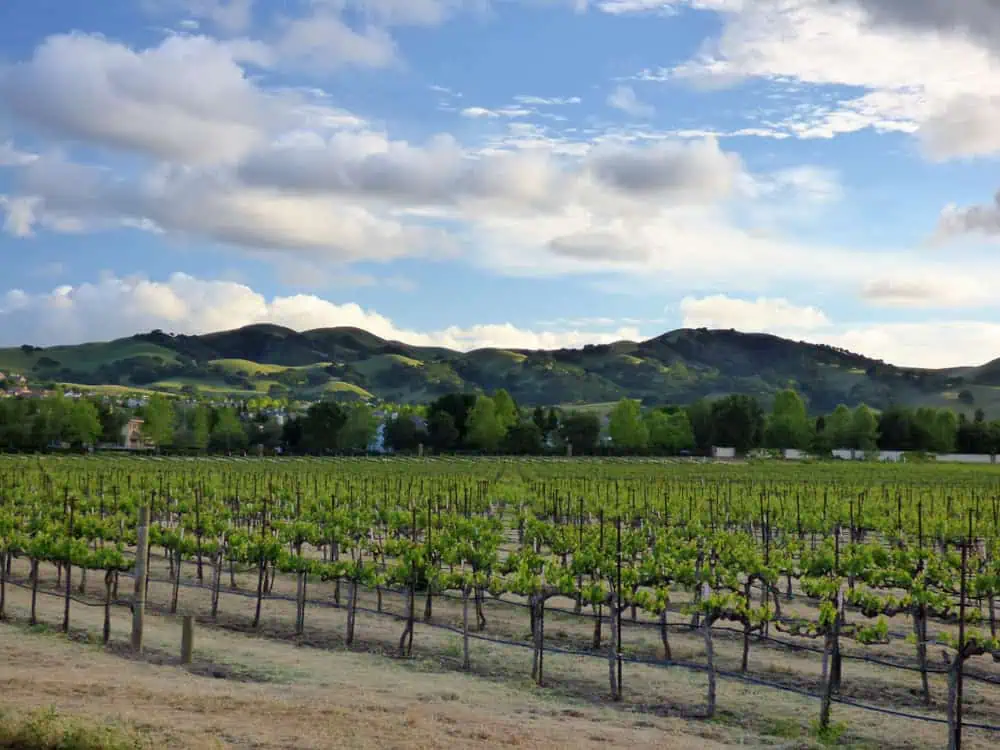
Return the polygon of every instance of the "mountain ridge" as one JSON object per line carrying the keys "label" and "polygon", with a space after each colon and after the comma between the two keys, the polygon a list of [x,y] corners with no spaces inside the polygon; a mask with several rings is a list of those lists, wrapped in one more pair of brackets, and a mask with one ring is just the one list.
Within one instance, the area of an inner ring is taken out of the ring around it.
{"label": "mountain ridge", "polygon": [[484,348],[464,352],[385,339],[360,328],[336,327],[299,331],[270,323],[196,335],[171,334],[156,330],[110,341],[67,346],[0,348],[0,370],[20,371],[36,381],[233,393],[283,395],[310,400],[325,397],[425,402],[448,392],[508,390],[522,405],[600,403],[631,396],[647,403],[681,403],[740,391],[768,400],[783,387],[796,387],[815,413],[827,412],[840,403],[883,408],[891,404],[945,406],[972,413],[977,408],[1000,415],[1000,358],[978,366],[941,369],[907,368],[831,346],[730,329],[681,328],[648,339],[547,350]]}

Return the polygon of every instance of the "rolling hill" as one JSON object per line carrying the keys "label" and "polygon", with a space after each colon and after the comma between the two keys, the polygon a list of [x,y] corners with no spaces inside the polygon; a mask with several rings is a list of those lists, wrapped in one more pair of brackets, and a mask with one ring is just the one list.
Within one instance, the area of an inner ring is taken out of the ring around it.
{"label": "rolling hill", "polygon": [[777,391],[790,385],[802,393],[814,412],[827,412],[840,403],[866,403],[880,409],[892,403],[952,407],[969,412],[981,407],[991,416],[1000,416],[1000,359],[978,367],[943,370],[906,369],[839,349],[760,334],[747,334],[729,330],[681,329],[648,340],[547,351],[485,349],[463,353],[435,347],[420,347],[383,339],[357,328],[329,328],[300,332],[274,325],[256,325],[204,335],[172,335],[156,331],[110,342],[43,348],[26,346],[0,350],[0,370],[22,372],[34,381],[123,386],[169,390],[198,388],[211,393],[280,393],[303,399],[376,397],[392,401],[425,402],[451,391],[490,391],[505,387],[522,405],[588,404],[612,402],[625,396],[642,399],[646,403],[681,403],[735,392],[753,394],[767,401]]}

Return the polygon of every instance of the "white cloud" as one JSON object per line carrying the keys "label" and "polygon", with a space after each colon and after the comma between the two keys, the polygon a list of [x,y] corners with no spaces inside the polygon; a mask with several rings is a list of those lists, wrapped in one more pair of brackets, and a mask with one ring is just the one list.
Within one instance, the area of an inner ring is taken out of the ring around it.
{"label": "white cloud", "polygon": [[503,117],[510,118],[515,118],[527,116],[533,114],[532,110],[522,107],[512,106],[495,109],[491,109],[477,106],[463,108],[460,112],[460,116],[471,119],[479,119],[486,118],[491,119]]}
{"label": "white cloud", "polygon": [[559,161],[546,150],[488,153],[474,158],[449,136],[440,136],[421,147],[368,132],[362,133],[337,133],[328,140],[314,139],[269,148],[252,155],[241,168],[241,177],[251,184],[276,186],[288,190],[373,197],[411,205],[450,205],[494,201],[493,207],[550,213],[576,201],[609,209],[622,203],[643,204],[672,201],[675,205],[720,200],[732,192],[744,171],[739,157],[721,150],[716,141],[663,143],[642,149],[611,145],[594,147],[581,160]]}
{"label": "white cloud", "polygon": [[903,2],[897,0],[826,0],[835,6],[848,3],[858,6],[866,12],[868,21],[877,26],[912,28],[935,31],[946,34],[960,34],[968,36],[987,47],[997,48],[1000,31],[1000,5],[994,0],[909,0]]}
{"label": "white cloud", "polygon": [[961,207],[954,205],[946,206],[940,217],[935,240],[939,241],[970,234],[978,234],[994,237],[1000,236],[1000,192],[997,192],[991,204],[977,205],[966,207]]}
{"label": "white cloud", "polygon": [[862,286],[860,296],[864,301],[875,306],[901,308],[970,308],[987,306],[995,304],[995,295],[989,283],[977,276],[959,274],[923,274],[903,270],[893,277],[873,279]]}
{"label": "white cloud", "polygon": [[274,47],[280,57],[285,61],[313,71],[325,72],[349,65],[378,68],[389,66],[396,59],[396,46],[391,36],[382,27],[368,26],[359,31],[348,25],[339,14],[318,7],[313,14],[308,16],[283,20],[281,33]]}
{"label": "white cloud", "polygon": [[634,13],[657,13],[665,15],[672,15],[676,12],[677,0],[596,0],[594,4],[600,11],[611,14],[620,15]]}
{"label": "white cloud", "polygon": [[[930,156],[939,157],[989,153],[1000,149],[1000,130],[982,127],[997,109],[995,98],[1000,95],[1000,60],[964,32],[943,26],[929,29],[926,25],[872,24],[870,15],[851,0],[765,0],[757,3],[738,0],[689,0],[691,5],[725,12],[727,25],[719,38],[705,45],[698,57],[666,73],[647,72],[645,78],[686,78],[697,82],[730,83],[749,78],[764,78],[788,88],[789,98],[797,105],[773,117],[761,117],[768,129],[787,132],[802,138],[824,138],[868,128],[883,132],[919,132]],[[796,90],[794,84],[860,87],[863,94],[820,99],[812,89]],[[858,0],[863,4],[910,8],[911,3],[892,0]]]}
{"label": "white cloud", "polygon": [[15,167],[26,166],[39,157],[35,154],[26,152],[17,149],[12,141],[0,142],[0,167]]}
{"label": "white cloud", "polygon": [[837,324],[821,310],[812,306],[798,306],[784,299],[743,300],[721,295],[683,299],[680,306],[684,326],[726,329],[765,333],[837,347],[903,367],[944,368],[982,364],[1000,356],[1000,323],[970,320],[931,320],[915,322],[876,322]]}
{"label": "white cloud", "polygon": [[752,300],[735,299],[722,294],[701,298],[685,297],[679,305],[683,320],[683,326],[687,328],[711,328],[726,329],[733,328],[748,332],[779,332],[813,331],[830,325],[830,321],[822,311],[815,307],[794,305],[786,299],[759,298]]}
{"label": "white cloud", "polygon": [[415,344],[465,350],[487,347],[552,349],[638,338],[640,333],[632,326],[604,332],[581,330],[555,332],[523,329],[508,323],[453,326],[436,331],[422,332],[399,327],[393,320],[353,303],[339,304],[311,295],[267,298],[247,286],[236,282],[203,280],[183,274],[174,274],[165,281],[107,276],[94,283],[58,287],[49,293],[30,294],[14,289],[0,297],[0,345],[18,345],[29,342],[36,345],[67,344],[129,336],[139,331],[159,328],[177,333],[204,333],[258,323],[271,323],[299,330],[337,326],[356,326],[386,339]]}
{"label": "white cloud", "polygon": [[472,119],[483,118],[494,118],[499,117],[499,114],[493,110],[481,107],[468,107],[461,110],[460,114],[464,117]]}
{"label": "white cloud", "polygon": [[254,0],[142,0],[142,4],[149,10],[155,12],[180,12],[191,16],[190,21],[195,21],[196,28],[198,19],[208,21],[221,31],[232,34],[241,33],[249,29],[252,22]]}
{"label": "white cloud", "polygon": [[36,221],[36,213],[40,200],[32,197],[11,197],[0,194],[0,206],[5,216],[3,230],[9,235],[22,238],[32,236],[34,232],[34,225]]}
{"label": "white cloud", "polygon": [[448,239],[441,232],[373,213],[363,207],[320,196],[305,196],[263,188],[246,187],[220,176],[168,168],[152,173],[138,183],[116,179],[104,170],[41,159],[25,169],[22,187],[31,196],[28,208],[21,207],[19,227],[70,217],[175,234],[181,237],[205,238],[226,244],[253,249],[290,250],[314,254],[327,260],[348,261],[367,259],[385,260],[403,255],[426,253],[431,247],[448,248]]}
{"label": "white cloud", "polygon": [[0,99],[15,116],[29,124],[60,137],[151,154],[155,157],[193,162],[232,161],[260,142],[274,114],[269,98],[253,86],[240,65],[235,48],[204,37],[169,37],[159,46],[138,52],[98,36],[74,34],[50,37],[37,48],[32,58],[0,72]]}
{"label": "white cloud", "polygon": [[531,106],[558,106],[573,105],[581,103],[581,98],[573,96],[569,97],[544,97],[528,95],[519,95],[514,97],[514,100],[520,104]]}
{"label": "white cloud", "polygon": [[648,118],[652,116],[655,111],[653,107],[639,100],[633,88],[625,85],[619,85],[608,96],[606,102],[609,106],[637,118]]}
{"label": "white cloud", "polygon": [[1000,323],[970,320],[951,320],[908,323],[872,324],[847,328],[836,334],[806,337],[813,341],[843,348],[900,366],[928,368],[944,368],[981,365],[1000,356]]}

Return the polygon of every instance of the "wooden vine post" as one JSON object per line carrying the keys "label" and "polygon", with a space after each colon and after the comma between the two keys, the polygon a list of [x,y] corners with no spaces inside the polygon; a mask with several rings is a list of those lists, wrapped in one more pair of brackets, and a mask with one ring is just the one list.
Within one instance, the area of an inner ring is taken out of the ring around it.
{"label": "wooden vine post", "polygon": [[132,624],[131,643],[132,650],[138,655],[142,650],[144,614],[146,596],[148,544],[149,506],[144,505],[139,508],[139,522],[137,534],[137,543],[135,563],[135,586],[132,612],[133,620]]}
{"label": "wooden vine post", "polygon": [[194,618],[190,615],[183,616],[182,625],[181,658],[181,663],[186,665],[192,663],[193,659],[194,631]]}

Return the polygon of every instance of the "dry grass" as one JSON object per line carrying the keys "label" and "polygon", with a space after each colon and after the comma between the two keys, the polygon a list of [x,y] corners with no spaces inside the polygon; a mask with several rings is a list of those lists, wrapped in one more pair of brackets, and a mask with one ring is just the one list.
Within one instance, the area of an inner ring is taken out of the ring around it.
{"label": "dry grass", "polygon": [[[402,624],[389,618],[359,613],[355,651],[343,649],[344,611],[310,606],[305,638],[294,644],[294,602],[266,600],[258,634],[248,632],[254,599],[225,593],[218,627],[198,627],[195,665],[187,670],[171,666],[180,641],[180,622],[170,616],[148,618],[146,664],[121,658],[129,626],[127,609],[114,612],[112,653],[0,628],[0,643],[7,657],[0,669],[0,682],[10,680],[19,706],[47,706],[137,723],[156,739],[180,747],[490,747],[497,745],[564,747],[612,743],[648,747],[754,746],[809,747],[809,725],[819,712],[817,702],[794,695],[722,680],[719,687],[719,713],[714,721],[698,720],[705,694],[705,676],[687,671],[626,664],[624,702],[616,705],[607,700],[607,663],[597,658],[546,654],[547,689],[539,689],[529,681],[531,650],[476,641],[472,645],[473,674],[459,673],[461,636],[417,624],[413,660],[392,659]],[[854,747],[917,748],[942,746],[946,728],[837,706],[834,719],[848,726],[842,742]],[[844,696],[916,712],[922,711],[918,697],[919,675],[845,661]],[[762,678],[816,690],[821,665],[818,656],[770,648],[754,643],[750,668]],[[523,642],[529,629],[526,611],[487,601],[488,635]],[[593,624],[553,613],[546,616],[547,643],[577,649],[589,643]],[[968,720],[1000,723],[1000,689],[966,683]],[[629,628],[625,634],[626,652],[655,657],[660,643],[655,629]],[[180,611],[208,623],[209,591],[181,588]],[[699,635],[673,634],[674,658],[703,662],[705,648]],[[740,641],[719,635],[716,656],[721,669],[738,669]],[[73,625],[91,633],[99,632],[102,610],[73,604]],[[458,625],[461,619],[457,603],[435,599],[434,622]],[[39,597],[41,620],[54,625],[60,621],[62,601],[51,597]],[[26,621],[29,593],[15,588],[9,597],[16,621]],[[149,587],[152,607],[163,609],[169,600],[170,585],[156,582]],[[912,647],[902,643],[888,648],[886,656],[912,659]],[[310,599],[332,597],[332,584],[310,585]],[[987,737],[970,731],[966,747],[991,747]],[[279,577],[274,593],[293,594],[295,581]],[[402,612],[401,599],[386,595],[385,609]],[[945,684],[939,676],[934,683],[939,715]],[[237,576],[242,590],[251,591],[256,583],[248,576]],[[163,559],[154,557],[154,575],[166,577]],[[375,608],[375,594],[365,593],[361,605]],[[42,572],[54,584],[54,571],[46,565]],[[92,681],[102,686],[99,696],[88,688]],[[194,566],[185,564],[185,579],[194,574]],[[123,578],[123,594],[132,584]]]}

